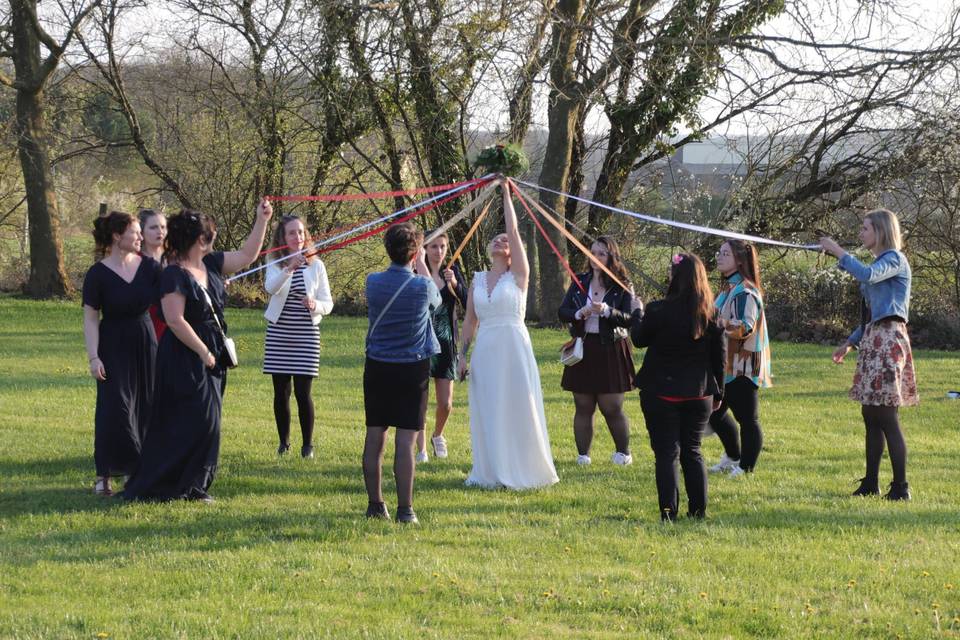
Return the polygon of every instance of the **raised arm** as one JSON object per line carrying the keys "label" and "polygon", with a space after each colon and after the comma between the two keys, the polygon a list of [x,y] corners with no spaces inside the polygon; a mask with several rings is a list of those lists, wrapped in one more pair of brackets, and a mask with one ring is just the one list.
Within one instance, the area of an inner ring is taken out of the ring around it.
{"label": "raised arm", "polygon": [[257,258],[264,241],[267,225],[273,213],[272,206],[268,200],[262,197],[256,208],[256,219],[252,230],[242,246],[239,250],[224,252],[224,259],[222,271],[223,275],[229,275],[238,271],[253,263]]}
{"label": "raised arm", "polygon": [[502,193],[505,224],[505,229],[510,249],[511,264],[510,269],[519,287],[525,291],[527,288],[529,276],[529,264],[519,231],[516,213],[513,204],[511,192],[512,185],[505,178],[500,184]]}
{"label": "raised arm", "polygon": [[468,289],[465,315],[459,335],[460,339],[458,362],[458,377],[463,381],[467,368],[467,359],[468,351],[478,327],[478,319],[475,310],[473,297]]}

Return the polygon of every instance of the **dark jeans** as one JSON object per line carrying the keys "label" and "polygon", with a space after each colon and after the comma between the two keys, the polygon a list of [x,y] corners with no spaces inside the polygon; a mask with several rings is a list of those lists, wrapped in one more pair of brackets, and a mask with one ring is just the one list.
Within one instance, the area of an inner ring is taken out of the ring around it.
{"label": "dark jeans", "polygon": [[655,474],[662,519],[676,519],[679,499],[677,464],[678,459],[683,472],[684,482],[688,500],[688,515],[701,518],[705,515],[707,499],[707,475],[701,452],[701,440],[712,410],[712,399],[668,402],[649,392],[641,392],[641,405],[655,458]]}
{"label": "dark jeans", "polygon": [[[739,460],[740,467],[746,471],[753,471],[763,445],[763,435],[758,414],[758,388],[747,378],[741,376],[725,385],[723,402],[718,410],[711,415],[709,423],[722,442],[726,455],[733,460]],[[738,433],[737,422],[740,428]]]}

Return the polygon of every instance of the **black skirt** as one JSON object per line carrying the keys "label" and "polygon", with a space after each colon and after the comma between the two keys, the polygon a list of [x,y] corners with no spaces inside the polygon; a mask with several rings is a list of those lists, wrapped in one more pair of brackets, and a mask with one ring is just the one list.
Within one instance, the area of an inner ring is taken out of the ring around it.
{"label": "black skirt", "polygon": [[635,371],[629,340],[625,339],[616,340],[610,344],[602,344],[598,334],[590,333],[584,337],[583,359],[577,364],[564,367],[561,383],[563,389],[569,392],[591,394],[624,393],[632,390]]}
{"label": "black skirt", "polygon": [[424,429],[428,400],[428,387],[430,371],[430,359],[409,363],[393,363],[378,361],[368,357],[365,362],[363,382],[366,426],[389,427],[418,431]]}

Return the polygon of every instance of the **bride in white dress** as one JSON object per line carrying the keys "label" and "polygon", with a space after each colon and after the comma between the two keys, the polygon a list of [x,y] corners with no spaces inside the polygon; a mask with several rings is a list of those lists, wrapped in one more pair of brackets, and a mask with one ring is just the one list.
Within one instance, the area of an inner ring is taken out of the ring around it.
{"label": "bride in white dress", "polygon": [[467,309],[461,333],[458,367],[461,380],[467,371],[466,354],[475,333],[475,347],[470,361],[469,404],[473,466],[465,484],[491,488],[527,489],[551,485],[558,482],[547,431],[539,373],[528,332],[524,324],[529,266],[517,227],[517,220],[508,185],[502,181],[506,233],[496,236],[487,247],[493,265],[490,271],[476,273],[468,298]]}

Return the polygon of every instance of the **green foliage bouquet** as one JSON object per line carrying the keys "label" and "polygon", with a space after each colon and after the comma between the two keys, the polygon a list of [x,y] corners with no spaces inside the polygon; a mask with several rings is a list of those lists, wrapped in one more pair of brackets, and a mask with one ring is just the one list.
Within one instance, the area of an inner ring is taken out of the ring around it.
{"label": "green foliage bouquet", "polygon": [[476,167],[484,169],[484,173],[498,173],[510,177],[522,175],[529,169],[529,161],[520,146],[515,144],[498,144],[483,149],[477,156],[474,163]]}

